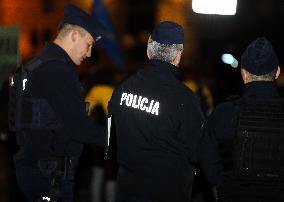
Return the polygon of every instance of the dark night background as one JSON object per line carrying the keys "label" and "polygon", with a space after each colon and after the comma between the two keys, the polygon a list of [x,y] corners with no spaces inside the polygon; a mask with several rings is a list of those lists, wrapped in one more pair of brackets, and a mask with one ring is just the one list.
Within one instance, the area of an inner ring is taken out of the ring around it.
{"label": "dark night background", "polygon": [[[240,56],[248,44],[257,37],[264,36],[268,38],[273,45],[278,56],[280,67],[283,67],[284,53],[284,0],[238,0],[237,11],[235,16],[204,15],[194,13],[191,8],[191,0],[105,0],[105,5],[108,10],[115,34],[121,49],[125,65],[123,69],[119,70],[101,47],[95,47],[91,58],[83,65],[78,68],[80,78],[88,91],[91,84],[102,83],[112,83],[116,84],[115,79],[119,81],[140,69],[147,62],[146,51],[147,40],[155,25],[162,20],[173,20],[182,24],[185,28],[186,39],[185,52],[182,59],[181,70],[183,80],[190,79],[198,83],[205,83],[211,92],[214,102],[213,106],[225,101],[227,97],[241,92],[242,82],[240,75]],[[56,33],[57,24],[62,15],[63,7],[70,2],[78,5],[88,11],[92,11],[92,0],[31,0],[27,1],[15,0],[0,0],[0,26],[19,25],[21,29],[20,42],[22,62],[24,63],[43,47],[45,40],[51,40]],[[14,135],[7,136],[7,102],[8,98],[7,81],[0,81],[0,187],[0,202],[14,202],[23,201],[16,184],[13,172],[12,154],[16,151]],[[88,189],[90,176],[87,170],[91,156],[84,154],[78,181],[75,192],[77,201],[87,201],[90,194]],[[239,68],[234,68],[221,62],[222,53],[231,53],[239,62]],[[284,76],[283,72],[277,82],[280,89],[280,93],[284,96]],[[198,183],[197,194],[203,186],[203,191],[208,192],[207,185]],[[212,201],[211,199],[197,196],[194,201]],[[163,12],[163,8],[168,10]]]}

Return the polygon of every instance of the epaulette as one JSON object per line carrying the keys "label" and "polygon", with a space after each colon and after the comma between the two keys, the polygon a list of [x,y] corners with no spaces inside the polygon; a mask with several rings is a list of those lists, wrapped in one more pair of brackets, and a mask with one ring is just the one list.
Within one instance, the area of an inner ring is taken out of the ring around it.
{"label": "epaulette", "polygon": [[61,61],[65,63],[66,61],[66,60],[55,55],[44,53],[43,53],[39,55],[34,58],[26,65],[24,65],[24,69],[28,72],[32,72],[33,71],[37,68],[39,67],[44,63],[48,63],[46,62],[57,60],[57,61]]}

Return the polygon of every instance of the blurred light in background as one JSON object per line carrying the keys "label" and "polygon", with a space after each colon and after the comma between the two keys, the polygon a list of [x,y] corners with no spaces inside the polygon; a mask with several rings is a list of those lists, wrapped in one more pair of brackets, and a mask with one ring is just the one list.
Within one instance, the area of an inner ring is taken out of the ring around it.
{"label": "blurred light in background", "polygon": [[236,14],[237,0],[192,0],[192,8],[195,13],[205,14],[209,14],[228,15],[234,15]]}
{"label": "blurred light in background", "polygon": [[237,68],[238,66],[238,62],[235,58],[234,61],[231,65],[233,68]]}
{"label": "blurred light in background", "polygon": [[233,57],[234,56],[228,53],[223,53],[225,54],[222,54],[221,58],[223,63],[231,65],[233,68],[237,68],[238,66],[238,61]]}
{"label": "blurred light in background", "polygon": [[222,61],[226,64],[232,64],[234,62],[234,58],[231,54],[225,53],[221,55],[223,56],[221,57]]}

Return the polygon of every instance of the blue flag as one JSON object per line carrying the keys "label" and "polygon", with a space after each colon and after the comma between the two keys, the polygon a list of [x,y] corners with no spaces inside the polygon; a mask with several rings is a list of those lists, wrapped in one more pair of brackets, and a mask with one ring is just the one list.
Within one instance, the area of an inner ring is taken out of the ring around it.
{"label": "blue flag", "polygon": [[104,0],[94,0],[93,5],[92,16],[96,18],[104,27],[106,35],[106,36],[97,41],[96,44],[103,48],[106,52],[106,53],[113,61],[117,67],[117,68],[122,69],[124,68],[124,62],[118,41],[117,41],[113,31],[112,24],[106,9],[102,1]]}

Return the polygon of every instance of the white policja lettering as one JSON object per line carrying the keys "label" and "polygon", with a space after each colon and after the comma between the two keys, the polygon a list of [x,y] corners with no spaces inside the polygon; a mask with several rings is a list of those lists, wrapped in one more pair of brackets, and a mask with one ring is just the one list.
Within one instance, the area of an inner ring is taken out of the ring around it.
{"label": "white policja lettering", "polygon": [[150,113],[154,115],[159,115],[159,110],[160,104],[158,101],[152,100],[142,96],[130,93],[126,93],[124,92],[121,94],[120,105],[124,105],[128,107],[129,107]]}

